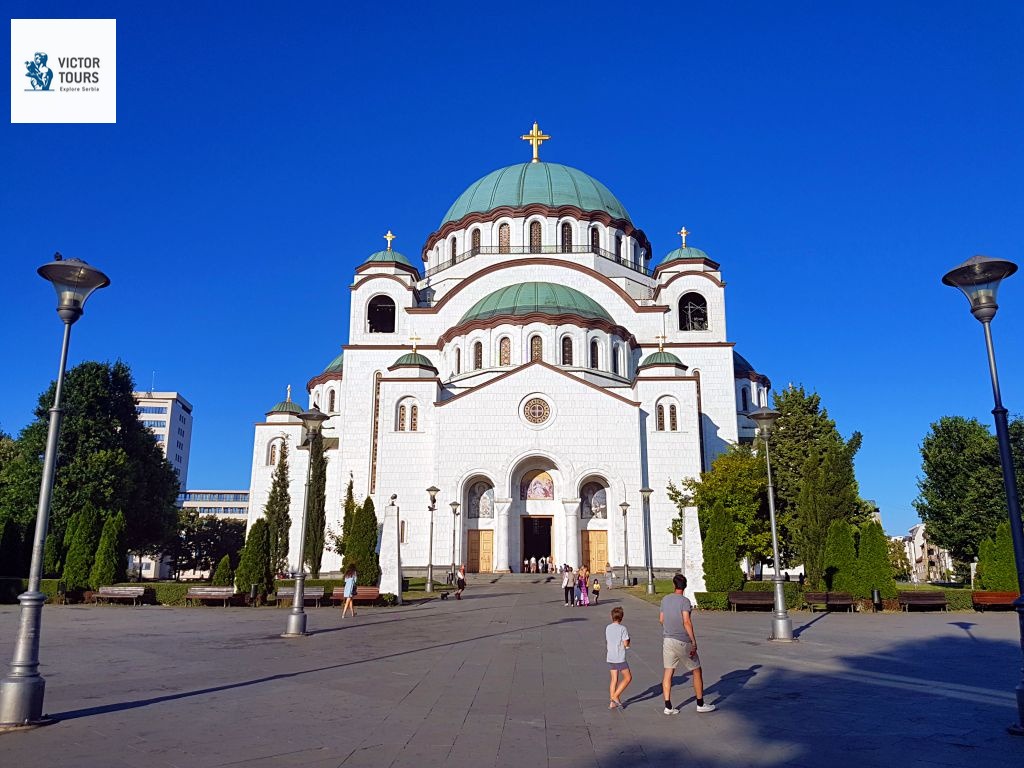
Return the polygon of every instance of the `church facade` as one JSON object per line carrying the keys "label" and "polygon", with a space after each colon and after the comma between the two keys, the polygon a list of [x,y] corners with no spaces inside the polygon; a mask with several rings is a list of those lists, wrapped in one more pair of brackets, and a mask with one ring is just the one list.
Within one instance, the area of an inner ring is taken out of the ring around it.
{"label": "church facade", "polygon": [[[640,576],[649,559],[658,570],[685,568],[694,590],[703,590],[702,551],[696,509],[685,510],[682,537],[669,532],[679,512],[667,495],[668,482],[699,476],[728,445],[753,438],[753,425],[743,413],[766,403],[770,382],[735,352],[726,332],[725,286],[719,264],[686,241],[656,262],[649,239],[606,186],[580,170],[538,159],[538,145],[547,138],[535,126],[524,138],[533,144],[534,161],[501,168],[477,180],[454,202],[414,260],[393,249],[390,231],[386,248],[369,256],[354,272],[348,340],[341,353],[307,383],[308,405],[324,411],[328,451],[327,520],[332,531],[339,531],[345,487],[351,477],[357,501],[372,496],[381,520],[389,503],[397,506],[403,566],[422,569],[430,556],[436,571],[458,562],[477,572],[519,572],[530,559],[545,557],[600,573],[610,566],[620,575],[627,556],[632,575]],[[249,523],[261,516],[282,442],[289,441],[292,521],[300,519],[308,460],[298,406],[289,398],[275,406],[255,428],[250,494]],[[341,558],[327,551],[322,570],[339,570]],[[290,560],[296,560],[298,529],[293,523]],[[433,510],[427,488],[437,488]]]}

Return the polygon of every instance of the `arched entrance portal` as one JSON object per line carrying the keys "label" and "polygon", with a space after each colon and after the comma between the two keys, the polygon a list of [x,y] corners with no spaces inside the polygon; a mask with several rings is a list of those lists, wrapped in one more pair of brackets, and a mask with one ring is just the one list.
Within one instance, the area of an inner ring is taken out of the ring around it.
{"label": "arched entrance portal", "polygon": [[522,461],[512,476],[512,485],[510,495],[512,502],[509,516],[508,537],[509,565],[513,571],[529,572],[535,563],[539,572],[541,559],[548,559],[557,564],[562,554],[559,537],[563,535],[564,525],[564,507],[560,500],[561,474],[551,460],[539,456]]}

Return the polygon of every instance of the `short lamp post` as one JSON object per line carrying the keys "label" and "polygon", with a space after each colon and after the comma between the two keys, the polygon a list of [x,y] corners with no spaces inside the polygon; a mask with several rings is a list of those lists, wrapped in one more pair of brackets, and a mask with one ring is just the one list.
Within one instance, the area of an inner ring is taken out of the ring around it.
{"label": "short lamp post", "polygon": [[0,729],[37,725],[47,722],[42,716],[45,680],[39,673],[39,645],[44,594],[40,592],[44,550],[55,474],[58,442],[62,418],[61,400],[69,347],[71,327],[83,313],[85,302],[93,292],[110,284],[106,274],[77,259],[65,259],[57,252],[53,261],[39,268],[38,274],[53,284],[58,296],[57,313],[65,325],[53,405],[49,411],[49,422],[42,477],[38,499],[37,515],[27,590],[18,597],[20,604],[20,618],[11,666],[7,676],[0,681]]}
{"label": "short lamp post", "polygon": [[639,490],[641,495],[643,504],[642,515],[644,527],[645,541],[645,558],[646,562],[648,579],[647,586],[647,594],[655,594],[655,589],[653,567],[653,552],[650,513],[650,499],[654,489],[645,486]]}
{"label": "short lamp post", "polygon": [[425,593],[433,593],[434,589],[433,570],[433,558],[432,553],[434,534],[434,515],[436,508],[436,498],[440,489],[433,485],[426,489],[429,497],[429,525],[428,556],[427,571],[425,589]]}
{"label": "short lamp post", "polygon": [[629,567],[628,562],[629,558],[628,553],[628,520],[627,515],[629,507],[629,503],[624,501],[619,505],[622,513],[623,527],[624,551],[624,565],[623,569],[624,577],[624,586],[629,586]]}
{"label": "short lamp post", "polygon": [[455,585],[456,563],[456,540],[460,503],[457,501],[452,501],[450,505],[452,513],[452,538],[451,561],[451,584]]}
{"label": "short lamp post", "polygon": [[[1015,559],[1019,595],[1014,604],[1018,618],[1021,648],[1024,655],[1024,531],[1022,527],[1021,511],[1009,437],[1007,411],[1002,402],[990,324],[998,309],[996,298],[999,285],[1003,279],[1017,272],[1017,265],[1010,261],[977,255],[947,273],[942,279],[943,284],[960,289],[969,300],[971,313],[983,326],[994,401],[993,415],[995,423]],[[1016,687],[1017,721],[1007,729],[1014,735],[1024,735],[1024,668],[1022,678]]]}
{"label": "short lamp post", "polygon": [[305,488],[304,502],[299,522],[298,566],[295,578],[293,606],[287,618],[286,630],[281,636],[288,638],[306,636],[306,615],[304,611],[305,551],[306,523],[310,501],[312,456],[311,449],[313,440],[328,417],[315,407],[298,414],[308,435],[304,444],[310,451]]}
{"label": "short lamp post", "polygon": [[773,571],[774,601],[772,631],[769,640],[792,643],[795,639],[791,620],[786,606],[778,538],[775,504],[775,491],[772,478],[769,450],[769,437],[772,427],[779,416],[778,412],[763,406],[747,415],[757,424],[764,446],[768,485],[768,494],[774,567]]}

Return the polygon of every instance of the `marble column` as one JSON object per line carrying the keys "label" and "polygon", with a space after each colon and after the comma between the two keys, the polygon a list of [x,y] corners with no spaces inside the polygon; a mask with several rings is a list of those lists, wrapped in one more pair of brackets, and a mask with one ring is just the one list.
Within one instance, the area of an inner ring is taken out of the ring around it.
{"label": "marble column", "polygon": [[580,498],[562,500],[565,512],[565,541],[564,562],[575,568],[579,568],[581,564],[580,559],[580,539],[579,530]]}
{"label": "marble column", "polygon": [[495,499],[495,521],[493,547],[493,571],[497,573],[510,573],[509,560],[509,513],[512,502],[512,498]]}

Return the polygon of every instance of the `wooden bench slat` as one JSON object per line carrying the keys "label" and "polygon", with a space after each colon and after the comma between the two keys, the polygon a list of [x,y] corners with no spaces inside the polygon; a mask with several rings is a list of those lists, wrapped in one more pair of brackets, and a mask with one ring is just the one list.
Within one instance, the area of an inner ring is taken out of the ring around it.
{"label": "wooden bench slat", "polygon": [[804,602],[813,614],[815,607],[821,605],[825,606],[826,611],[831,608],[844,608],[852,612],[854,609],[855,603],[854,599],[850,593],[842,592],[808,592],[804,594]]}
{"label": "wooden bench slat", "polygon": [[750,606],[770,606],[774,604],[774,593],[767,591],[740,591],[728,593],[728,600],[734,612],[739,605]]}
{"label": "wooden bench slat", "polygon": [[[325,588],[322,586],[313,586],[309,587],[304,587],[304,600],[314,600],[318,608],[324,596]],[[277,589],[275,597],[279,606],[284,604],[283,599],[289,598],[294,600],[295,592],[295,587],[282,587]]]}
{"label": "wooden bench slat", "polygon": [[[353,602],[374,602],[379,598],[380,592],[379,587],[362,586],[358,586],[356,594],[353,598]],[[341,602],[345,600],[344,593],[344,587],[334,587],[329,600]]]}
{"label": "wooden bench slat", "polygon": [[136,606],[139,600],[144,594],[144,587],[127,587],[101,586],[93,596],[97,603],[101,600],[126,599],[131,599]]}
{"label": "wooden bench slat", "polygon": [[904,591],[898,593],[898,601],[904,611],[909,611],[910,606],[914,605],[921,606],[941,606],[943,610],[948,610],[948,603],[944,591],[938,590],[920,590],[918,591]]}
{"label": "wooden bench slat", "polygon": [[981,606],[980,610],[984,611],[984,606],[990,605],[995,606],[1003,606],[1012,607],[1015,601],[1019,598],[1019,594],[1015,592],[977,591],[972,591],[972,604],[976,607]]}
{"label": "wooden bench slat", "polygon": [[210,600],[221,600],[226,607],[235,594],[234,588],[229,586],[225,587],[199,586],[195,587],[190,587],[185,598],[186,604],[193,603],[197,600],[201,601]]}

